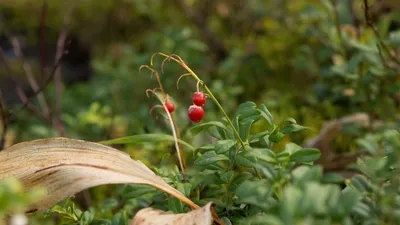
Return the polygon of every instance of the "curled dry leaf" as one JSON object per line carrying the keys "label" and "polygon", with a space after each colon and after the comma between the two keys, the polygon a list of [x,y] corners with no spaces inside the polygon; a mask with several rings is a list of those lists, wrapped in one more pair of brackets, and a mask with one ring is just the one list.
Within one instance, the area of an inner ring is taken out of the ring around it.
{"label": "curled dry leaf", "polygon": [[154,224],[171,225],[211,225],[213,221],[212,216],[213,208],[214,206],[212,202],[211,202],[201,208],[197,209],[185,214],[174,214],[166,213],[162,211],[156,209],[150,208],[146,208],[139,211],[131,222],[131,225],[150,225]]}
{"label": "curled dry leaf", "polygon": [[140,161],[132,160],[129,155],[113,148],[103,145],[95,143],[65,138],[52,138],[20,143],[12,146],[0,152],[0,182],[8,176],[14,176],[20,179],[25,188],[29,190],[34,187],[44,187],[47,191],[45,197],[38,202],[31,205],[28,212],[35,212],[44,210],[49,208],[60,201],[74,194],[90,187],[107,184],[131,183],[151,185],[179,199],[193,208],[200,208],[197,205],[187,198],[180,192],[169,185],[160,177],[156,175]]}

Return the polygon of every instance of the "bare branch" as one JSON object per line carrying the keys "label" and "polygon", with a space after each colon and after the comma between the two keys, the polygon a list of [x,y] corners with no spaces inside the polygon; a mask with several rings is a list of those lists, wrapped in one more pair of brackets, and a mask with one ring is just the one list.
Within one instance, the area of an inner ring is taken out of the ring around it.
{"label": "bare branch", "polygon": [[[54,81],[55,87],[55,104],[54,108],[55,112],[55,126],[58,131],[60,136],[64,136],[64,126],[61,117],[62,117],[61,106],[62,81],[61,72],[59,68],[58,67],[55,71]],[[64,18],[64,23],[63,28],[58,38],[57,43],[57,49],[55,59],[55,63],[61,59],[64,53],[64,46],[66,41],[68,30],[68,26],[70,22],[70,17],[72,13],[73,9],[73,7],[71,7],[68,11]]]}
{"label": "bare branch", "polygon": [[390,50],[389,46],[385,44],[376,27],[375,26],[369,11],[370,7],[369,8],[368,0],[363,0],[364,10],[364,17],[367,24],[373,31],[381,46],[385,52],[386,52],[390,59],[398,65],[400,65],[400,61],[396,54],[396,52]]}
{"label": "bare branch", "polygon": [[[37,91],[39,88],[38,84],[32,72],[31,68],[24,58],[18,39],[15,37],[11,37],[11,45],[12,43],[14,53],[18,59],[22,64],[23,69],[30,85],[33,91]],[[44,96],[41,92],[38,96],[38,101],[44,115],[48,116],[50,111],[49,110],[48,105]]]}
{"label": "bare branch", "polygon": [[53,68],[50,74],[47,78],[42,86],[36,91],[34,91],[34,93],[30,97],[25,100],[27,101],[22,103],[24,103],[17,111],[21,110],[28,105],[30,101],[31,101],[48,86],[54,77],[56,69],[58,68],[61,62],[61,61],[62,56],[56,63]]}
{"label": "bare branch", "polygon": [[11,68],[7,58],[4,53],[4,52],[0,46],[0,58],[6,68],[7,72],[11,75],[11,79],[12,79],[16,87],[16,91],[21,101],[24,105],[24,106],[28,106],[28,110],[29,109],[35,114],[39,116],[42,114],[36,109],[34,105],[30,104],[29,103],[28,98],[25,93],[23,89],[19,86],[18,82],[14,79],[13,72]]}

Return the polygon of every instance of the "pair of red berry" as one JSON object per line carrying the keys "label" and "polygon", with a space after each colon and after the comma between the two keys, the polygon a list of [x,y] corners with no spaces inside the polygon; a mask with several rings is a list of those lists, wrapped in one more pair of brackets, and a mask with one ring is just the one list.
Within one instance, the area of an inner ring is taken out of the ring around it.
{"label": "pair of red berry", "polygon": [[193,100],[194,105],[191,105],[188,109],[188,116],[193,122],[197,123],[201,121],[201,120],[204,116],[204,110],[202,107],[205,103],[206,101],[206,97],[204,93],[202,92],[195,92],[192,97],[192,102]]}
{"label": "pair of red berry", "polygon": [[[201,107],[205,104],[206,100],[206,97],[204,93],[202,92],[195,92],[192,97],[192,102],[193,100],[194,105],[191,105],[188,109],[188,116],[191,120],[192,121],[196,123],[200,122],[201,120],[204,116],[204,109]],[[175,107],[173,103],[166,101],[165,103],[165,107],[166,107],[169,113],[171,113],[174,111]]]}

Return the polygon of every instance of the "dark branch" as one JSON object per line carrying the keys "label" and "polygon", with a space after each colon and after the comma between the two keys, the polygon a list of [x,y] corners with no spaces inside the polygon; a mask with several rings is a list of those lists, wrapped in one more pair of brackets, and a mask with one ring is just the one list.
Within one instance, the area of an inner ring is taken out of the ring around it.
{"label": "dark branch", "polygon": [[393,51],[391,51],[389,47],[385,44],[376,27],[375,26],[371,16],[370,11],[369,12],[370,7],[368,3],[368,0],[363,0],[364,10],[364,17],[367,24],[373,31],[380,44],[383,49],[387,54],[393,62],[394,62],[398,65],[400,65],[400,61],[397,57],[396,53]]}

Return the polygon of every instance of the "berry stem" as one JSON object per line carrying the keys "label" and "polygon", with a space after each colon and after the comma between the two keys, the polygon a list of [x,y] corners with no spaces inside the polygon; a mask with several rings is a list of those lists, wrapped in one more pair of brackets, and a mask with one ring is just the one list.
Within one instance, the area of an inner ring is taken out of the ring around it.
{"label": "berry stem", "polygon": [[[158,54],[166,58],[166,60],[170,60],[171,59],[176,62],[189,72],[192,77],[196,80],[198,85],[201,85],[208,94],[209,96],[215,103],[225,118],[228,122],[229,125],[232,129],[237,139],[245,152],[246,151],[248,150],[245,144],[241,138],[238,132],[235,128],[231,120],[219,102],[208,87],[196,74],[179,56],[175,55],[169,55],[159,52],[153,55],[151,59],[151,65],[153,65],[153,57]],[[254,170],[260,180],[262,178],[257,168],[254,168]]]}
{"label": "berry stem", "polygon": [[[167,101],[168,97],[169,96],[165,93],[157,71],[146,65],[144,65],[139,68],[139,72],[140,72],[142,68],[146,68],[156,75],[159,86],[160,87],[153,90],[149,90],[151,89],[146,90],[146,94],[149,98],[149,92],[150,92],[158,98],[162,105],[160,106],[163,108],[167,115],[168,120],[170,123],[171,128],[173,135],[178,158],[183,177],[185,182],[186,182],[186,164],[185,160],[183,156],[184,152],[180,148],[180,144],[178,143],[178,139],[180,139],[180,133],[174,117],[173,114],[171,114],[166,106],[165,102]],[[155,91],[156,89],[160,89],[162,93],[162,96],[157,95]],[[154,107],[150,110],[152,111]]]}

